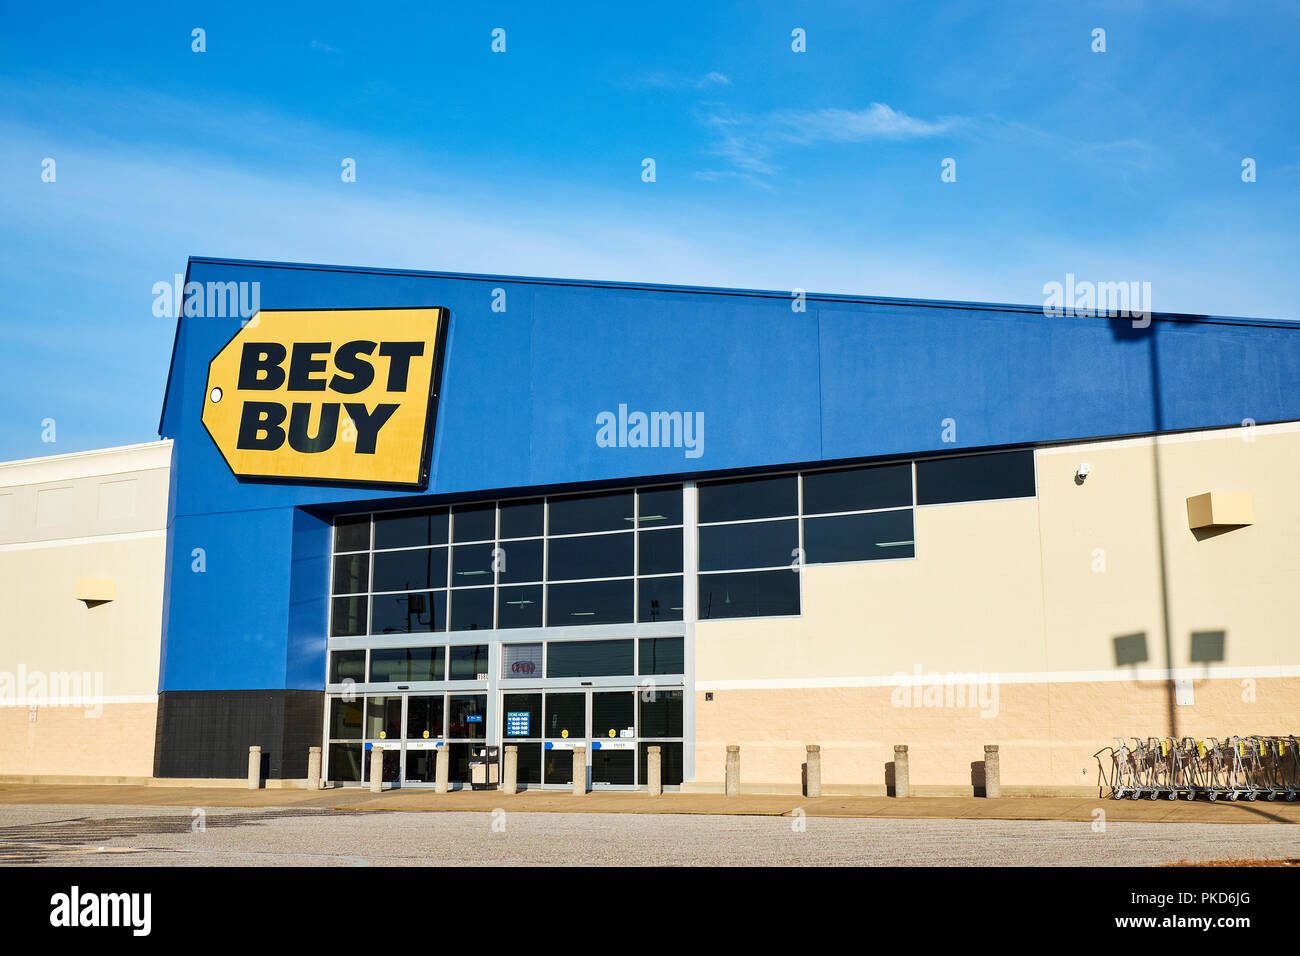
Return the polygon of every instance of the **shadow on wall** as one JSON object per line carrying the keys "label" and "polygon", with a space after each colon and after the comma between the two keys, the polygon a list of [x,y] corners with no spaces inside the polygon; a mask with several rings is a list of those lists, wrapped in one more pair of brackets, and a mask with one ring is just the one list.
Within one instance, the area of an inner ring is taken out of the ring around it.
{"label": "shadow on wall", "polygon": [[986,761],[980,760],[971,762],[971,783],[975,797],[986,797]]}
{"label": "shadow on wall", "polygon": [[891,760],[885,764],[885,780],[886,792],[888,796],[893,797],[897,796],[896,787],[895,762]]}

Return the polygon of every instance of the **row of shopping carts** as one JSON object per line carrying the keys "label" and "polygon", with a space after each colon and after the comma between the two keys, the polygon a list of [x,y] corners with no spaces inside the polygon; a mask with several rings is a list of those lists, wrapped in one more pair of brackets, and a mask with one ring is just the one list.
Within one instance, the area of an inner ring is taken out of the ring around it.
{"label": "row of shopping carts", "polygon": [[1134,738],[1131,745],[1116,737],[1116,746],[1104,748],[1096,753],[1103,795],[1116,799],[1195,799],[1202,795],[1212,802],[1222,797],[1230,801],[1263,799],[1294,801],[1300,793],[1300,740],[1295,736],[1273,736],[1251,735],[1215,739]]}

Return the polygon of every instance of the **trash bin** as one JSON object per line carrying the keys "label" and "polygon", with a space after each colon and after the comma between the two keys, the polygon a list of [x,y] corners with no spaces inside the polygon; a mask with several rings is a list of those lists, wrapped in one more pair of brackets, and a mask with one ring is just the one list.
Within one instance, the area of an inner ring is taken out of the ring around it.
{"label": "trash bin", "polygon": [[499,785],[499,747],[493,746],[478,749],[471,757],[469,761],[469,769],[471,789],[490,789]]}

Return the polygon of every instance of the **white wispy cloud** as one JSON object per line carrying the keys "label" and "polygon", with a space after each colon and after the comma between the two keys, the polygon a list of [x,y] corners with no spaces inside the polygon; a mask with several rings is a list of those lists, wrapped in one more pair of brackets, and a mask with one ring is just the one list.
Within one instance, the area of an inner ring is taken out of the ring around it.
{"label": "white wispy cloud", "polygon": [[908,140],[942,135],[966,125],[969,120],[959,117],[948,117],[933,121],[920,119],[881,103],[872,103],[864,109],[827,108],[811,111],[782,111],[770,115],[769,122],[782,135],[792,142],[804,144],[824,141],[839,142],[860,142],[879,139],[888,140]]}
{"label": "white wispy cloud", "polygon": [[731,79],[724,73],[717,71],[711,71],[700,76],[688,77],[660,72],[644,73],[635,81],[636,85],[653,88],[702,90],[714,87],[733,85]]}
{"label": "white wispy cloud", "polygon": [[717,107],[700,118],[714,138],[704,151],[731,164],[728,170],[702,170],[696,177],[709,180],[732,177],[759,185],[778,172],[777,152],[820,144],[884,141],[898,142],[941,136],[971,125],[972,121],[964,117],[947,117],[931,120],[919,119],[880,102],[860,109],[826,108],[805,111],[781,110],[757,115],[739,116]]}

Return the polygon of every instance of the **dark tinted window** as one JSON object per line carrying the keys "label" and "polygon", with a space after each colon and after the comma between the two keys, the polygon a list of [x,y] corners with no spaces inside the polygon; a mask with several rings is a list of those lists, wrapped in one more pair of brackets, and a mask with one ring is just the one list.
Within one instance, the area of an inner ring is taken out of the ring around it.
{"label": "dark tinted window", "polygon": [[486,674],[488,670],[488,647],[484,645],[453,645],[450,649],[450,665],[449,680],[478,680],[480,674]]}
{"label": "dark tinted window", "polygon": [[546,697],[545,736],[551,738],[586,737],[587,727],[586,693],[548,693]]}
{"label": "dark tinted window", "polygon": [[375,515],[375,550],[443,544],[447,543],[447,508],[428,511],[403,512],[386,515]]}
{"label": "dark tinted window", "polygon": [[498,547],[502,550],[498,556],[498,580],[501,584],[520,582],[542,581],[543,575],[543,542],[539,539],[516,541],[503,541]]}
{"label": "dark tinted window", "polygon": [[444,679],[444,649],[440,647],[430,648],[371,649],[370,682],[439,681]]}
{"label": "dark tinted window", "polygon": [[784,520],[701,527],[699,531],[699,566],[701,571],[788,566],[795,560],[794,550],[798,547],[798,519]]}
{"label": "dark tinted window", "polygon": [[555,678],[629,675],[634,674],[633,641],[629,640],[550,642],[547,648],[547,678]]}
{"label": "dark tinted window", "polygon": [[515,587],[503,587],[499,590],[498,601],[498,628],[538,627],[542,626],[542,585],[528,585]]}
{"label": "dark tinted window", "polygon": [[656,691],[652,693],[644,693],[640,695],[640,714],[641,720],[640,737],[681,737],[683,733],[683,719],[682,714],[683,702],[682,691]]}
{"label": "dark tinted window", "polygon": [[449,700],[449,737],[465,739],[486,738],[486,694],[472,694],[470,695],[450,695]]}
{"label": "dark tinted window", "polygon": [[364,592],[369,589],[369,555],[364,553],[335,556],[334,563],[333,590],[335,594],[343,594]]}
{"label": "dark tinted window", "polygon": [[554,539],[548,541],[549,552],[547,568],[549,580],[566,580],[623,576],[631,576],[633,572],[633,553],[634,539],[632,534],[610,534]]}
{"label": "dark tinted window", "polygon": [[787,516],[797,514],[797,475],[787,475],[768,478],[757,478],[734,481],[700,484],[698,492],[699,522],[711,522]]}
{"label": "dark tinted window", "polygon": [[1033,450],[917,461],[917,500],[920,505],[966,501],[1034,496],[1036,492]]}
{"label": "dark tinted window", "polygon": [[[639,675],[680,674],[684,673],[684,638],[675,638],[643,639],[639,640]],[[641,735],[646,735],[643,727]]]}
{"label": "dark tinted window", "polygon": [[912,501],[911,464],[903,464],[807,473],[803,477],[803,514],[809,514],[868,510],[911,505]]}
{"label": "dark tinted window", "polygon": [[790,569],[758,572],[710,574],[699,576],[699,618],[706,619],[787,615],[796,615],[800,613],[799,592],[799,575]]}
{"label": "dark tinted window", "polygon": [[362,739],[362,700],[347,701],[339,698],[333,698],[330,703],[330,716],[329,737],[340,739]]}
{"label": "dark tinted window", "polygon": [[902,510],[838,516],[806,518],[804,522],[805,561],[809,564],[914,557],[913,513],[911,508]]}
{"label": "dark tinted window", "polygon": [[372,596],[372,610],[371,633],[378,635],[398,633],[413,633],[445,630],[446,590],[381,594]]}
{"label": "dark tinted window", "polygon": [[632,528],[634,501],[631,490],[610,493],[549,499],[550,516],[549,533],[555,535],[610,530],[624,530]]}
{"label": "dark tinted window", "polygon": [[501,539],[540,536],[543,532],[544,505],[540,498],[531,500],[503,502],[500,506],[500,535]]}
{"label": "dark tinted window", "polygon": [[365,650],[350,650],[331,652],[329,683],[340,683],[349,679],[355,682],[365,682]]}
{"label": "dark tinted window", "polygon": [[450,631],[491,629],[493,626],[494,592],[493,588],[464,588],[451,591]]}
{"label": "dark tinted window", "polygon": [[444,695],[439,694],[434,696],[412,696],[407,699],[407,724],[406,735],[408,739],[441,738],[444,734]]}
{"label": "dark tinted window", "polygon": [[493,553],[494,545],[489,543],[470,545],[457,545],[452,547],[452,583],[454,587],[492,584],[494,580],[493,573]]}
{"label": "dark tinted window", "polygon": [[334,551],[339,552],[368,550],[370,546],[370,519],[369,515],[338,518],[335,523]]}
{"label": "dark tinted window", "polygon": [[638,620],[642,622],[675,621],[683,620],[683,591],[682,576],[657,578],[644,578],[639,581],[638,594]]}
{"label": "dark tinted window", "polygon": [[447,547],[438,547],[399,551],[382,552],[374,554],[373,590],[377,592],[422,590],[446,585],[446,575]]}
{"label": "dark tinted window", "polygon": [[332,782],[356,782],[361,780],[361,744],[341,744],[331,743],[329,750],[329,777]]}
{"label": "dark tinted window", "polygon": [[615,580],[553,585],[548,585],[548,599],[547,626],[580,625],[632,622],[633,617],[633,582],[629,580]]}
{"label": "dark tinted window", "polygon": [[681,529],[667,529],[662,531],[642,532],[638,534],[639,560],[638,568],[641,575],[682,572],[683,542]]}
{"label": "dark tinted window", "polygon": [[350,636],[365,635],[367,627],[367,598],[363,596],[334,598],[332,604],[331,636]]}
{"label": "dark tinted window", "polygon": [[458,506],[453,509],[452,518],[453,542],[460,542],[494,540],[496,531],[495,503],[475,505]]}
{"label": "dark tinted window", "polygon": [[682,523],[682,486],[674,486],[667,488],[648,489],[640,491],[639,522],[640,527],[655,527]]}

